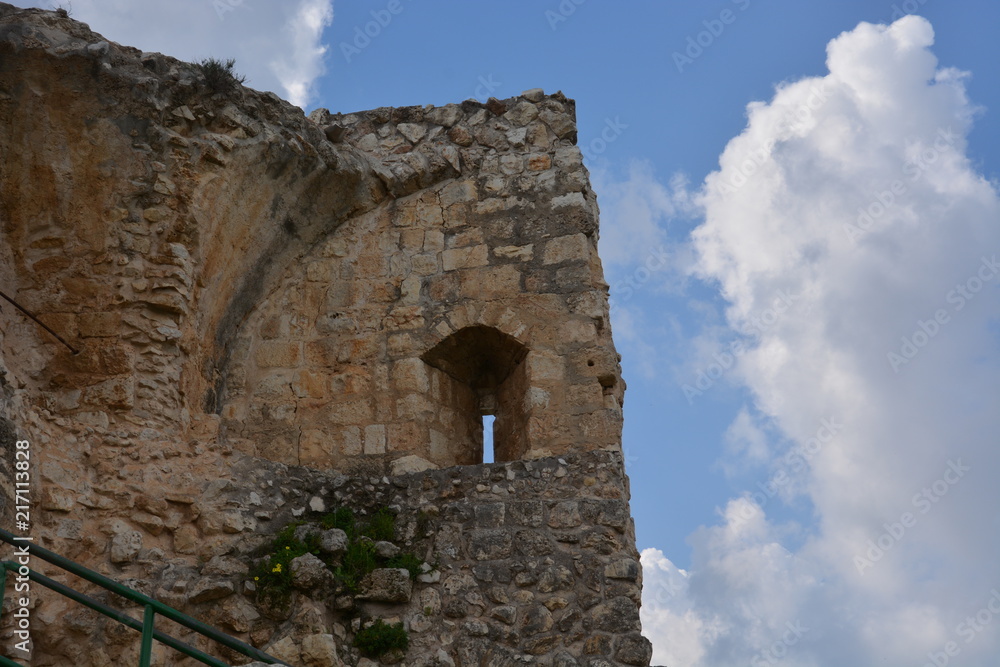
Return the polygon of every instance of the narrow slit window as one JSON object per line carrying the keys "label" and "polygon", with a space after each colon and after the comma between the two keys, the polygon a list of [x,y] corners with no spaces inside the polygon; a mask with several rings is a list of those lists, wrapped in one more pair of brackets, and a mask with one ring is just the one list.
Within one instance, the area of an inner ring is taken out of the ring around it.
{"label": "narrow slit window", "polygon": [[482,419],[483,425],[483,463],[495,463],[493,430],[495,418],[495,415],[483,415]]}

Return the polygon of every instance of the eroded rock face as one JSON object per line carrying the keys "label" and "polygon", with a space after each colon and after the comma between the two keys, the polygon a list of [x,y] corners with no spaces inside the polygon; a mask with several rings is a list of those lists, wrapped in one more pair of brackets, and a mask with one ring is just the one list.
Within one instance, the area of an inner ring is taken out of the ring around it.
{"label": "eroded rock face", "polygon": [[[608,321],[607,289],[597,254],[597,205],[577,148],[574,101],[534,90],[507,100],[333,114],[321,109],[308,116],[279,98],[236,86],[218,93],[195,65],[109,42],[64,14],[0,6],[0,287],[65,339],[64,345],[10,307],[0,312],[0,492],[12,498],[12,443],[27,439],[32,452],[37,542],[207,620],[282,658],[320,664],[359,663],[346,613],[401,620],[412,635],[406,661],[465,664],[529,655],[566,664],[587,653],[612,663],[642,664],[645,648],[637,637],[640,578],[619,450],[623,384]],[[295,561],[292,605],[280,612],[259,604],[250,572],[275,534],[289,524],[346,506],[368,513],[390,506],[406,527],[392,544],[382,539],[375,552],[386,561],[417,549],[425,568],[415,577],[389,566],[368,581],[369,598],[343,589],[328,570],[349,556],[346,532],[325,528],[316,554]],[[45,595],[33,623],[35,664],[124,664],[136,651],[134,639],[82,621],[64,624],[72,603]],[[482,466],[482,414],[495,414],[495,464]],[[605,639],[590,653],[585,638],[595,632]]]}

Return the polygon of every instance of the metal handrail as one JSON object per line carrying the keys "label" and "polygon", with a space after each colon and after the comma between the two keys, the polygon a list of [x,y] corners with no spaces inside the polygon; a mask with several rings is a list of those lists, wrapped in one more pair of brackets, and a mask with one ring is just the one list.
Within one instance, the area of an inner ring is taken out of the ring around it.
{"label": "metal handrail", "polygon": [[[142,633],[139,667],[149,667],[152,654],[152,643],[154,639],[184,654],[212,667],[229,667],[228,664],[154,628],[155,616],[159,614],[220,644],[251,658],[270,664],[285,665],[282,661],[248,644],[219,631],[158,601],[53,552],[18,538],[8,531],[0,529],[0,540],[19,547],[27,547],[29,555],[36,556],[118,595],[144,607],[143,621],[133,618],[67,586],[29,568],[29,579],[49,588],[114,620]],[[0,565],[0,615],[5,594],[7,570],[18,571],[21,565],[13,561],[2,561]],[[0,667],[22,667],[18,664],[0,655]]]}

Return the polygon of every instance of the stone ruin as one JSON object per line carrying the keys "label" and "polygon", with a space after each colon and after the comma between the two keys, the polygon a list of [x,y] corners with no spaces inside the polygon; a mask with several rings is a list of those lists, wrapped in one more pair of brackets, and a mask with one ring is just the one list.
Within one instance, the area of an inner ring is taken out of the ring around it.
{"label": "stone ruin", "polygon": [[[63,13],[0,5],[0,287],[62,337],[66,345],[8,305],[0,312],[0,486],[5,527],[12,524],[14,440],[32,443],[33,536],[37,542],[240,638],[293,665],[633,665],[648,666],[651,650],[639,624],[641,578],[621,448],[623,380],[610,329],[606,284],[597,252],[598,208],[577,144],[574,101],[532,89],[512,99],[334,114],[320,108],[308,116],[276,96],[207,78],[199,66],[109,42]],[[35,585],[32,600],[32,665],[136,665],[138,635]],[[368,540],[319,523],[344,507],[362,522],[390,513],[392,536],[373,543],[380,566],[349,587],[338,577],[349,539]],[[324,540],[322,551],[296,558],[287,605],[268,604],[253,577],[283,528]],[[358,633],[376,619],[403,624],[410,646],[375,658],[356,647]],[[238,665],[248,662],[162,621],[158,627]],[[483,463],[483,415],[494,415],[494,463]],[[159,645],[154,665],[197,664]],[[4,654],[16,658],[9,617],[0,628]],[[385,565],[402,552],[420,566],[413,571]]]}

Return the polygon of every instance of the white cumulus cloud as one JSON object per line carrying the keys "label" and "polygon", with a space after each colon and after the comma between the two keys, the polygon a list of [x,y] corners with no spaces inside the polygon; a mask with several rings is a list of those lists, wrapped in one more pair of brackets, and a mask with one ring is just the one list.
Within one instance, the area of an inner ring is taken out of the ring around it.
{"label": "white cumulus cloud", "polygon": [[237,72],[247,76],[246,85],[259,90],[273,91],[294,104],[304,107],[314,98],[314,83],[325,72],[324,59],[326,48],[322,41],[323,30],[333,21],[333,0],[169,0],[75,0],[58,3],[53,0],[14,3],[51,9],[56,4],[70,8],[72,17],[85,23],[111,40],[147,51],[156,51],[184,60],[195,62],[211,57],[223,60],[235,58]]}
{"label": "white cumulus cloud", "polygon": [[[738,415],[729,431],[730,455],[770,465],[769,480],[782,487],[773,504],[804,494],[815,512],[814,525],[777,524],[754,495],[732,500],[722,512],[722,522],[692,535],[692,567],[680,578],[662,554],[643,554],[648,610],[643,617],[660,657],[673,667],[876,664],[897,667],[929,664],[950,646],[968,667],[992,665],[1000,649],[1000,598],[989,606],[1000,581],[1000,537],[997,434],[1000,430],[1000,198],[996,187],[975,170],[966,153],[966,138],[977,110],[965,95],[962,72],[940,67],[932,51],[934,32],[927,20],[910,15],[888,26],[863,23],[828,44],[828,74],[781,85],[770,101],[749,104],[747,128],[728,145],[696,196],[705,220],[692,234],[695,276],[717,286],[727,305],[727,327],[747,345],[730,373],[751,392],[753,408]],[[765,441],[773,431],[781,442]]]}

